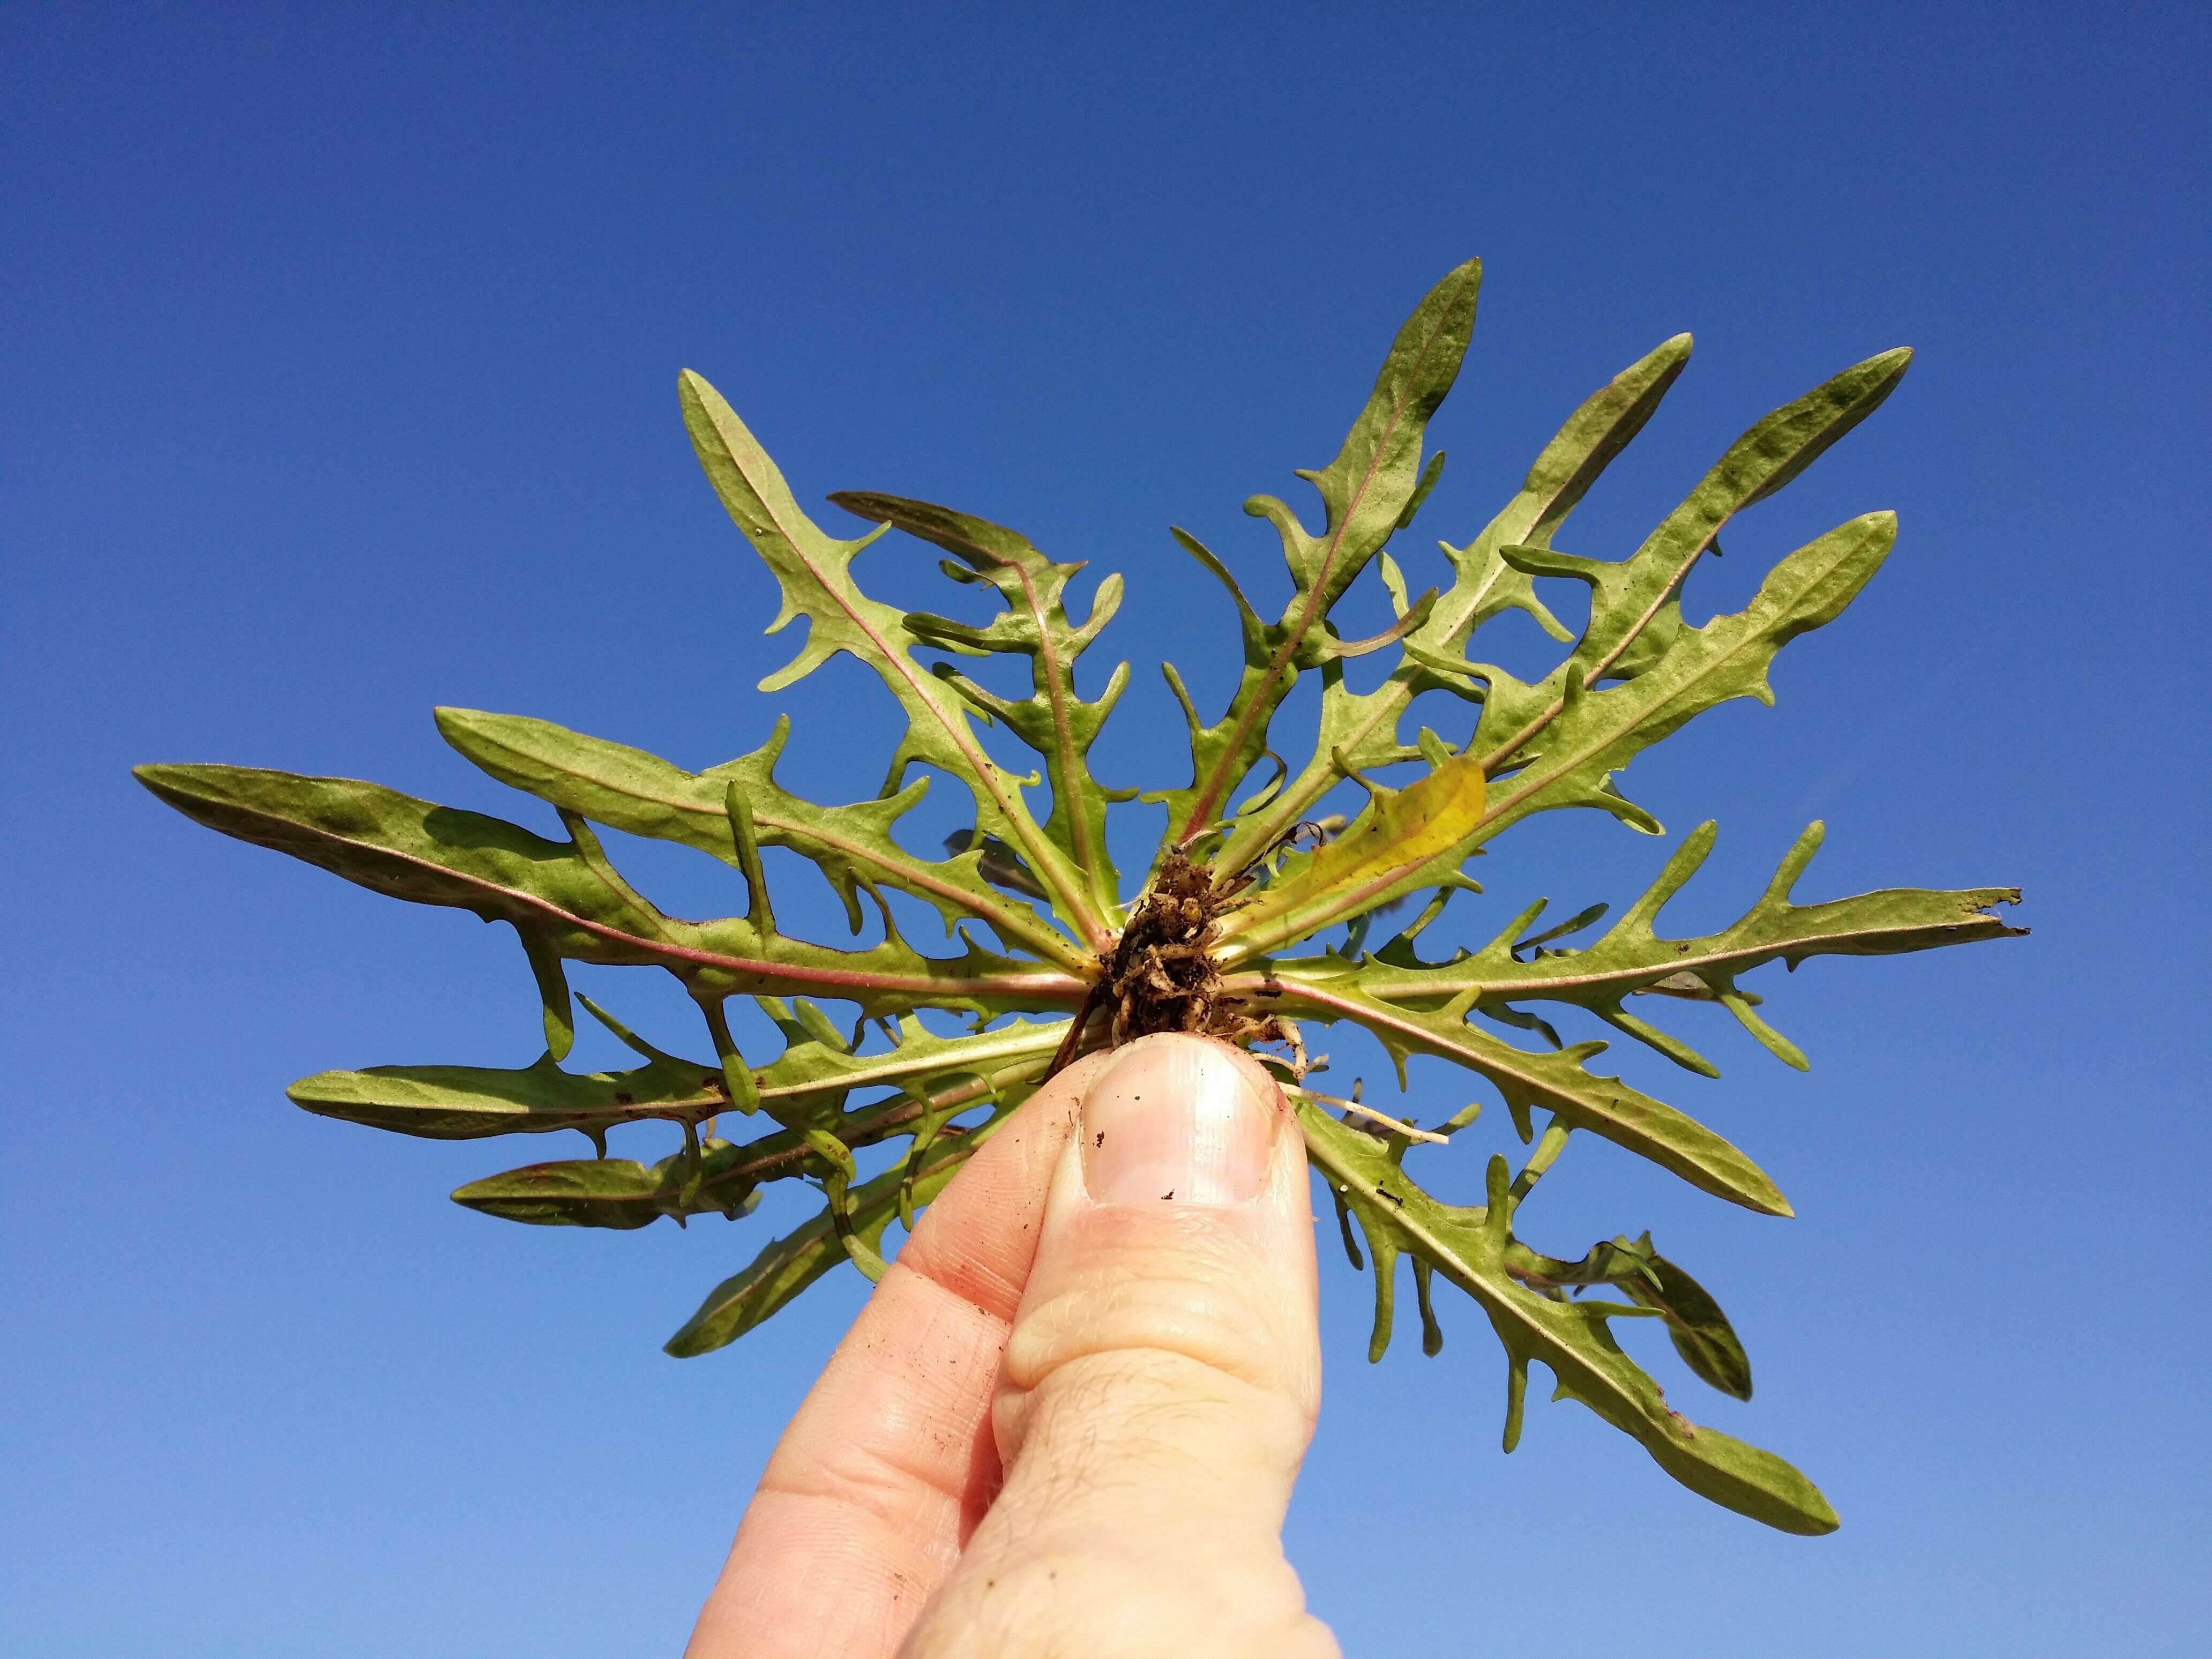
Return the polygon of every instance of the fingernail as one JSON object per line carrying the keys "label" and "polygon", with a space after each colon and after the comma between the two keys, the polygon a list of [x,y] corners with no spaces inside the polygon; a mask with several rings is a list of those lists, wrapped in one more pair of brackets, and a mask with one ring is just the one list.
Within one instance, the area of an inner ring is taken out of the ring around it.
{"label": "fingernail", "polygon": [[1235,1206],[1255,1199],[1264,1184],[1276,1125],[1273,1104],[1262,1099],[1227,1049],[1200,1038],[1169,1036],[1141,1040],[1123,1051],[1092,1082],[1081,1108],[1083,1168],[1086,1189],[1097,1202],[1115,1203],[1167,1202]]}

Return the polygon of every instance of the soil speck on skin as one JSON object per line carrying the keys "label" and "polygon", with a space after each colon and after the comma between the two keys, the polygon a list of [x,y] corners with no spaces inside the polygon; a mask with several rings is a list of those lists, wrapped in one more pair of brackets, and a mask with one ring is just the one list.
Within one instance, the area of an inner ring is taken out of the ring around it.
{"label": "soil speck on skin", "polygon": [[1163,1195],[1163,1200],[1171,1200],[1174,1196],[1174,1189],[1170,1189]]}
{"label": "soil speck on skin", "polygon": [[1106,1134],[1102,1131],[1097,1133],[1095,1139],[1094,1146],[1102,1146]]}

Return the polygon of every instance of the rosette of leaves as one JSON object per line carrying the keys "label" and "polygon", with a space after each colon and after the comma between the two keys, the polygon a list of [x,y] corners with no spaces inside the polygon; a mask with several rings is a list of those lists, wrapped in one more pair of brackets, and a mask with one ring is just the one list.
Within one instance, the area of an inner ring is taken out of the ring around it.
{"label": "rosette of leaves", "polygon": [[[743,1335],[841,1263],[878,1276],[888,1224],[906,1224],[1067,1054],[1129,1034],[1128,1020],[1093,1018],[1165,871],[1200,896],[1176,970],[1204,991],[1146,1005],[1274,1056],[1355,1264],[1375,1273],[1374,1358],[1391,1339],[1396,1263],[1409,1259],[1425,1351],[1437,1352],[1437,1279],[1472,1297],[1505,1349],[1510,1451],[1532,1363],[1706,1498],[1789,1532],[1821,1533],[1837,1523],[1816,1487],[1783,1459],[1686,1419],[1614,1339],[1614,1321],[1656,1316],[1694,1376],[1738,1399],[1752,1391],[1745,1351],[1714,1298],[1642,1234],[1559,1259],[1522,1242],[1518,1212],[1575,1133],[1610,1139],[1729,1203],[1784,1217],[1790,1206],[1747,1155],[1684,1112],[1592,1067],[1603,1042],[1560,1042],[1541,1008],[1571,1004],[1696,1074],[1714,1065],[1646,1016],[1659,998],[1717,1002],[1786,1065],[1807,1062],[1762,1017],[1743,976],[1769,963],[1909,951],[2015,933],[1994,914],[2015,891],[1894,889],[1810,904],[1792,896],[1822,831],[1807,829],[1744,915],[1700,938],[1663,934],[1660,913],[1712,849],[1711,823],[1688,833],[1647,890],[1601,931],[1602,903],[1547,927],[1540,899],[1496,927],[1488,945],[1431,961],[1418,944],[1480,851],[1541,812],[1586,807],[1660,836],[1614,779],[1639,752],[1724,701],[1771,698],[1766,672],[1783,644],[1838,617],[1891,550],[1893,516],[1856,517],[1779,560],[1743,610],[1689,623],[1683,584],[1735,514],[1781,489],[1883,402],[1907,369],[1904,349],[1857,363],[1749,427],[1638,545],[1618,558],[1554,546],[1574,507],[1651,416],[1691,354],[1686,335],[1667,340],[1585,399],[1536,458],[1518,492],[1417,597],[1385,545],[1413,520],[1444,458],[1424,455],[1425,429],[1457,375],[1474,324],[1480,264],[1446,275],[1403,325],[1336,459],[1305,477],[1322,498],[1317,525],[1267,495],[1244,503],[1279,533],[1291,593],[1269,622],[1212,551],[1178,530],[1176,540],[1227,591],[1240,627],[1241,679],[1211,722],[1166,665],[1187,723],[1189,776],[1140,798],[1167,819],[1147,878],[1127,883],[1109,856],[1109,810],[1135,797],[1098,782],[1086,757],[1127,681],[1125,663],[1086,699],[1076,667],[1122,600],[1120,578],[1105,578],[1079,621],[1066,605],[1079,565],[1054,562],[1015,531],[949,508],[878,493],[830,498],[876,528],[848,540],[817,527],[750,431],[703,379],[681,376],[682,414],[709,483],[782,589],[774,630],[803,620],[805,644],[761,689],[778,693],[841,651],[877,672],[907,720],[880,792],[853,805],[817,805],[776,781],[784,722],[764,747],[696,775],[636,749],[522,716],[441,709],[440,732],[471,762],[557,811],[566,840],[364,782],[217,765],[148,765],[137,775],[159,797],[209,827],[290,854],[380,892],[511,924],[542,998],[546,1054],[520,1071],[428,1065],[320,1073],[289,1090],[313,1113],[447,1139],[580,1130],[597,1156],[532,1164],[460,1188],[459,1203],[530,1224],[630,1228],[709,1212],[742,1218],[772,1180],[818,1186],[822,1211],[715,1288],[667,1346],[696,1356]],[[1528,1154],[1487,1159],[1484,1204],[1444,1203],[1422,1185],[1475,1107],[1431,1129],[1306,1088],[1298,1029],[1341,1021],[1366,1029],[1396,1060],[1431,1055],[1479,1073],[1500,1096]],[[736,871],[743,913],[698,922],[664,914],[614,867],[592,825],[691,846]],[[568,988],[567,963],[655,967],[674,975],[698,1008],[702,1059],[659,1047]],[[858,585],[855,556],[891,528],[941,549],[940,569],[1001,607],[980,627],[883,602]],[[841,896],[858,935],[866,897],[883,920],[876,942],[845,949],[784,933],[763,873],[763,847],[810,860]],[[975,825],[942,857],[913,852],[897,833],[935,772],[968,791]],[[1476,655],[1486,624],[1517,609],[1563,644],[1556,667],[1528,682]],[[576,1001],[636,1054],[635,1067],[603,1073],[565,1070]],[[1386,590],[1396,621],[1373,638],[1341,638],[1331,614],[1363,579]],[[652,1165],[605,1155],[608,1130],[646,1119],[677,1126],[681,1146]],[[1308,678],[1318,685],[1318,732],[1303,760],[1278,726],[1286,697]],[[727,1012],[732,998],[754,999],[781,1037],[777,1054],[741,1054]],[[951,660],[996,655],[1028,667],[1029,696],[996,695]],[[927,951],[901,931],[892,897],[937,911],[951,946]],[[1587,586],[1589,622],[1576,637],[1539,597],[1543,581]],[[1452,733],[1405,729],[1413,700],[1433,691]],[[1371,923],[1425,893],[1410,921],[1370,949]],[[1042,775],[994,753],[987,732],[1033,752]],[[1346,663],[1369,654],[1389,671],[1358,691]],[[1364,791],[1334,835],[1322,805]]]}

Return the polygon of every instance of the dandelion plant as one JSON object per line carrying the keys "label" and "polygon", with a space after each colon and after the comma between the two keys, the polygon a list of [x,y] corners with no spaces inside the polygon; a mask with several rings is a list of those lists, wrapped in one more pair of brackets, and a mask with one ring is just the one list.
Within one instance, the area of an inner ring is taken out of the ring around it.
{"label": "dandelion plant", "polygon": [[[1633,757],[1704,711],[1739,696],[1771,702],[1767,668],[1785,642],[1839,616],[1892,548],[1892,514],[1856,517],[1778,561],[1744,609],[1690,625],[1683,584],[1736,513],[1781,489],[1884,401],[1908,368],[1904,349],[1861,362],[1752,425],[1637,548],[1618,559],[1554,547],[1570,512],[1654,412],[1691,354],[1688,336],[1668,339],[1587,398],[1537,457],[1519,491],[1419,595],[1385,547],[1419,510],[1443,460],[1423,442],[1469,344],[1480,270],[1472,260],[1443,277],[1403,325],[1336,459],[1317,472],[1318,526],[1267,495],[1244,503],[1278,533],[1292,592],[1270,623],[1213,550],[1173,532],[1234,604],[1243,669],[1228,707],[1209,723],[1171,665],[1163,670],[1187,722],[1188,776],[1141,794],[1099,782],[1087,756],[1128,680],[1123,663],[1086,699],[1076,668],[1122,601],[1121,579],[1106,577],[1080,621],[1066,607],[1076,573],[998,523],[890,494],[841,493],[830,501],[874,528],[842,540],[815,524],[753,435],[705,380],[680,377],[684,422],[713,489],[781,586],[775,630],[803,621],[804,646],[760,688],[777,694],[840,652],[876,671],[907,720],[880,792],[848,805],[816,805],[776,781],[786,721],[762,748],[696,775],[639,750],[524,716],[441,708],[439,730],[469,761],[557,811],[566,840],[364,782],[218,765],[148,765],[137,775],[160,798],[210,828],[295,855],[377,891],[511,924],[542,999],[546,1054],[527,1068],[414,1066],[319,1073],[289,1091],[308,1111],[412,1135],[456,1139],[578,1129],[595,1156],[532,1164],[461,1187],[460,1204],[517,1222],[619,1228],[707,1214],[744,1218],[771,1181],[812,1182],[823,1209],[714,1289],[667,1347],[697,1356],[746,1334],[841,1263],[878,1276],[886,1228],[912,1218],[1057,1066],[1078,1054],[1160,1030],[1207,1032],[1254,1049],[1279,1071],[1354,1264],[1374,1273],[1373,1358],[1390,1340],[1397,1261],[1409,1257],[1426,1351],[1437,1352],[1436,1279],[1473,1297],[1506,1352],[1506,1449],[1516,1443],[1531,1363],[1706,1498],[1789,1532],[1823,1533],[1837,1522],[1820,1492],[1782,1458],[1687,1420],[1614,1340],[1612,1321],[1656,1316],[1692,1374],[1737,1399],[1752,1392],[1745,1351],[1714,1298],[1642,1232],[1559,1259],[1521,1242],[1516,1214],[1577,1132],[1627,1147],[1710,1194],[1768,1216],[1791,1209],[1746,1153],[1679,1109],[1592,1067],[1604,1042],[1562,1042],[1540,1009],[1571,1004],[1695,1074],[1714,1065],[1646,1015],[1665,997],[1718,1003],[1784,1063],[1807,1064],[1741,982],[1765,963],[1901,952],[2015,933],[1995,913],[2015,891],[1896,889],[1802,905],[1792,895],[1823,834],[1808,827],[1743,916],[1701,938],[1662,934],[1660,913],[1712,850],[1711,823],[1685,836],[1647,890],[1601,929],[1603,903],[1546,927],[1541,899],[1485,921],[1487,945],[1431,960],[1420,939],[1498,836],[1549,811],[1591,807],[1653,836],[1662,828],[1614,782]],[[1371,1032],[1397,1064],[1430,1055],[1479,1073],[1502,1097],[1527,1156],[1488,1158],[1482,1205],[1444,1203],[1423,1185],[1476,1106],[1431,1127],[1310,1086],[1307,1035],[1342,1021]],[[735,868],[743,914],[696,922],[665,915],[617,870],[592,826],[685,844]],[[871,598],[854,577],[856,556],[893,528],[941,549],[943,573],[1003,606],[981,627]],[[568,987],[569,963],[661,968],[689,993],[703,1030],[665,1049]],[[809,860],[842,897],[855,936],[879,914],[876,942],[846,949],[783,932],[763,867],[764,847]],[[1528,682],[1474,654],[1486,623],[1521,611],[1564,647],[1550,672]],[[974,818],[939,856],[900,837],[933,771],[965,787]],[[1165,811],[1150,869],[1127,882],[1109,856],[1108,815]],[[638,1056],[628,1071],[568,1071],[575,1001]],[[1396,620],[1372,638],[1344,639],[1331,617],[1354,585],[1372,576]],[[646,1120],[677,1126],[681,1146],[652,1164],[607,1155],[609,1130]],[[1029,696],[999,696],[956,665],[991,655],[1027,659]],[[1310,754],[1280,729],[1285,700],[1310,679],[1320,710]],[[1540,596],[1541,582],[1585,585],[1589,620],[1577,638]],[[757,1002],[781,1050],[741,1052],[731,999]],[[892,901],[937,911],[948,944],[933,951],[910,942]],[[1449,733],[1405,729],[1414,699],[1431,692]],[[985,742],[1033,750],[1042,776]]]}

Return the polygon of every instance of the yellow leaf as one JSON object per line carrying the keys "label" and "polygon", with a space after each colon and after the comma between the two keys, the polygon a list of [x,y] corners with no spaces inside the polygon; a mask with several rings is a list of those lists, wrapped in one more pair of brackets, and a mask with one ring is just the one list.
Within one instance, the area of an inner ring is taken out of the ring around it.
{"label": "yellow leaf", "polygon": [[1336,838],[1325,843],[1224,921],[1224,937],[1277,933],[1280,922],[1294,919],[1297,934],[1368,909],[1429,862],[1462,842],[1483,819],[1486,787],[1480,763],[1462,755],[1444,761],[1426,776],[1400,792],[1376,793],[1366,811]]}

